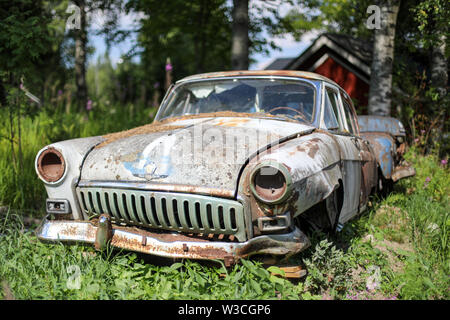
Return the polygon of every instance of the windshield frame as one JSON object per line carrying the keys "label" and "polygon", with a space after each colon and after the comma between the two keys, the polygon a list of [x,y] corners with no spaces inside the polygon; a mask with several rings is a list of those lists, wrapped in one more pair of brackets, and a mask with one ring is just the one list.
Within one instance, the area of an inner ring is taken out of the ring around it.
{"label": "windshield frame", "polygon": [[[171,90],[166,93],[154,119],[155,122],[161,121],[173,118],[174,119],[185,116],[184,115],[174,116],[167,116],[163,118],[161,116],[167,108],[169,102],[179,87],[188,84],[195,83],[237,79],[242,80],[286,80],[305,83],[312,87],[314,91],[314,107],[311,121],[302,121],[289,117],[279,117],[276,115],[271,115],[279,120],[284,121],[292,120],[300,123],[317,124],[317,117],[320,113],[320,84],[321,81],[317,80],[311,80],[297,77],[281,76],[234,76],[226,77],[222,76],[220,77],[187,80],[185,81],[181,80],[175,83]],[[272,114],[265,113],[261,113],[260,116],[264,117]],[[257,117],[259,113],[254,113],[255,117]],[[198,113],[199,118],[202,113]],[[208,113],[204,113],[206,118]]]}

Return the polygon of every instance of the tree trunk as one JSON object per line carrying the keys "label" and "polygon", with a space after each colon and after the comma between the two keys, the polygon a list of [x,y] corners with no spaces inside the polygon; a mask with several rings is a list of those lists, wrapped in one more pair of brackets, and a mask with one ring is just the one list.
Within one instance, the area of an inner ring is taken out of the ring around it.
{"label": "tree trunk", "polygon": [[[436,112],[435,114],[439,115],[437,126],[437,132],[445,132],[445,120],[448,114],[446,106],[448,103],[447,91],[448,75],[448,63],[445,56],[446,44],[446,37],[444,33],[439,38],[439,43],[436,43],[432,49],[431,68],[431,84],[436,90],[438,94],[438,98],[435,104]],[[444,135],[438,133],[437,139],[438,145],[441,146],[444,139]],[[442,154],[446,148],[439,147],[440,156],[444,156]]]}
{"label": "tree trunk", "polygon": [[207,37],[205,28],[208,24],[209,18],[210,16],[208,4],[209,4],[208,0],[202,0],[200,4],[200,9],[198,21],[198,26],[200,31],[196,38],[195,50],[197,59],[197,73],[203,73],[205,69],[204,67],[206,58],[206,52],[207,54],[206,47]]}
{"label": "tree trunk", "polygon": [[233,11],[232,15],[233,19],[232,28],[232,40],[231,63],[233,70],[247,70],[249,66],[249,17],[248,10],[249,0],[233,0]]}
{"label": "tree trunk", "polygon": [[373,57],[371,69],[370,84],[368,112],[372,115],[376,115],[389,116],[391,112],[392,88],[392,75],[394,51],[395,27],[400,4],[399,0],[380,0],[378,3],[381,9],[381,15],[380,19],[381,25],[381,29],[375,29],[373,49]]}
{"label": "tree trunk", "polygon": [[7,105],[7,101],[6,97],[7,95],[6,90],[3,84],[3,81],[0,76],[0,108],[1,106],[6,107]]}
{"label": "tree trunk", "polygon": [[77,93],[77,98],[80,111],[86,108],[87,100],[86,70],[86,47],[87,43],[86,8],[85,0],[78,0],[74,2],[80,9],[80,29],[75,30],[75,74]]}
{"label": "tree trunk", "polygon": [[448,81],[448,68],[447,59],[445,58],[446,42],[446,37],[443,33],[439,38],[440,42],[435,45],[432,50],[431,69],[431,82],[434,87],[439,95],[439,99],[446,95],[446,88]]}

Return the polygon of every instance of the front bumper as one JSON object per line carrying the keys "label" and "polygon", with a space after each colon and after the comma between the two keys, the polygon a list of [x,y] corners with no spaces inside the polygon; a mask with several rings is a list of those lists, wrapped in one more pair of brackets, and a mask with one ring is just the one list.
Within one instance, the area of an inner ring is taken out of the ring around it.
{"label": "front bumper", "polygon": [[391,177],[394,182],[395,182],[403,178],[414,176],[416,173],[415,169],[413,167],[404,165],[405,166],[398,166],[395,168],[393,173]]}
{"label": "front bumper", "polygon": [[[112,225],[112,236],[110,242],[111,246],[128,250],[170,258],[211,259],[220,259],[229,264],[236,262],[239,258],[244,258],[255,254],[290,255],[297,253],[309,247],[310,242],[306,235],[296,227],[292,232],[284,234],[264,235],[253,238],[245,242],[212,241],[190,237],[177,233],[155,233],[133,227],[125,227]],[[47,216],[36,231],[37,236],[41,241],[56,242],[77,242],[91,244],[96,243],[98,226],[96,222],[71,220],[49,220]]]}

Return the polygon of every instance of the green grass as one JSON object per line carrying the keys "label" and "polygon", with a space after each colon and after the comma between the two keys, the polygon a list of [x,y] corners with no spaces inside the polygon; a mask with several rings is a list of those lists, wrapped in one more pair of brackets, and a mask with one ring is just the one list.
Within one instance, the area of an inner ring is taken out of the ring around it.
{"label": "green grass", "polygon": [[[394,192],[385,199],[372,199],[372,207],[361,216],[347,224],[339,235],[327,239],[325,235],[315,234],[312,238],[313,244],[311,248],[291,259],[293,263],[302,263],[308,265],[308,275],[299,281],[291,281],[272,275],[269,271],[277,273],[277,268],[267,270],[259,262],[247,260],[227,270],[219,263],[201,263],[187,260],[174,262],[166,260],[156,262],[151,258],[127,252],[110,252],[98,253],[92,248],[78,245],[44,244],[38,241],[30,231],[22,231],[21,216],[10,211],[0,222],[0,282],[5,287],[1,294],[5,298],[12,295],[17,299],[449,299],[449,266],[448,245],[449,209],[448,194],[450,185],[448,168],[444,168],[434,156],[417,156],[413,150],[407,155],[417,170],[417,176],[402,181],[394,187]],[[70,284],[79,271],[80,289],[71,289]]]}

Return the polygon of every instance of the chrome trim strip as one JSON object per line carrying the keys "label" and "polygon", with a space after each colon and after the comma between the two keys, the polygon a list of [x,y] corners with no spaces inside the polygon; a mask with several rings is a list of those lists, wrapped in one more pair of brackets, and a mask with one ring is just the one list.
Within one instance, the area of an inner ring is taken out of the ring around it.
{"label": "chrome trim strip", "polygon": [[112,188],[136,190],[158,191],[180,193],[190,193],[223,198],[234,199],[235,190],[227,190],[200,186],[186,185],[179,185],[158,183],[131,181],[111,181],[89,180],[80,180],[77,187],[93,187]]}

